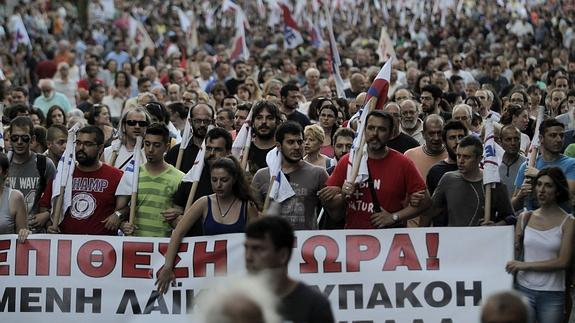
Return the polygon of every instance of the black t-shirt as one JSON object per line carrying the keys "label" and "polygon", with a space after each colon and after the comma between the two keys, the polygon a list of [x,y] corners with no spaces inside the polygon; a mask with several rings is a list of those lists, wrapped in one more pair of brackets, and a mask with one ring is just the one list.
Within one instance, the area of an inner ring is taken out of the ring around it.
{"label": "black t-shirt", "polygon": [[304,128],[309,125],[311,124],[311,123],[308,117],[302,113],[296,110],[295,112],[286,117],[288,121],[293,121],[297,122]]}
{"label": "black t-shirt", "polygon": [[[192,167],[194,163],[196,157],[199,151],[199,147],[198,147],[190,141],[190,142],[184,151],[180,168],[181,172],[187,173]],[[180,147],[180,144],[177,144],[168,151],[164,157],[165,161],[175,167]]]}
{"label": "black t-shirt", "polygon": [[[430,195],[432,196],[440,180],[446,172],[454,171],[458,169],[457,164],[449,164],[443,160],[442,160],[432,166],[429,171],[426,178],[426,184]],[[448,225],[448,220],[447,213],[438,216],[433,219],[433,225],[437,227],[444,227]]]}
{"label": "black t-shirt", "polygon": [[[210,177],[210,173],[207,166],[203,168],[199,183],[193,201],[194,202],[200,198],[209,195],[213,193],[211,185]],[[174,205],[181,206],[179,207],[185,208],[189,194],[191,190],[193,183],[189,182],[181,182],[177,190],[174,194],[173,201]],[[203,232],[202,219],[200,219],[194,223],[194,224],[189,230],[186,235],[187,237],[194,236],[202,236]]]}
{"label": "black t-shirt", "polygon": [[257,147],[254,143],[252,143],[248,154],[249,166],[249,170],[251,174],[255,174],[259,169],[267,167],[266,158],[268,152],[272,150],[275,147],[273,146],[267,149],[261,149]]}
{"label": "black t-shirt", "polygon": [[297,287],[288,295],[283,298],[280,303],[279,313],[285,321],[296,323],[331,323],[335,322],[329,301],[325,296],[318,291],[303,283],[299,282]]}
{"label": "black t-shirt", "polygon": [[388,141],[387,146],[403,154],[406,151],[412,148],[414,148],[419,146],[419,142],[410,136],[400,132],[399,136],[393,139]]}

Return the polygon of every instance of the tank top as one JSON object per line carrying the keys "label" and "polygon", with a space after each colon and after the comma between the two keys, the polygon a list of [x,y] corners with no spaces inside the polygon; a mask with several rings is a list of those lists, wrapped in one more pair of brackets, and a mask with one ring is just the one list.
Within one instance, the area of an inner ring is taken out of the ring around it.
{"label": "tank top", "polygon": [[[546,230],[538,230],[528,226],[525,228],[524,241],[524,262],[547,261],[558,257],[561,245],[562,237],[562,228],[565,222],[572,215],[566,215],[560,225]],[[557,270],[544,272],[536,271],[519,271],[517,275],[517,283],[522,286],[529,289],[541,291],[565,291],[565,270]],[[522,223],[522,226],[526,224]]]}
{"label": "tank top", "polygon": [[10,187],[6,186],[0,202],[0,234],[15,234],[15,220],[10,213],[9,202],[12,189]]}
{"label": "tank top", "polygon": [[247,203],[243,201],[240,208],[240,214],[236,222],[232,224],[223,224],[215,221],[212,213],[211,200],[209,196],[207,198],[208,207],[208,211],[203,223],[203,231],[204,235],[214,235],[232,233],[239,233],[243,232],[246,224],[247,211],[246,210]]}

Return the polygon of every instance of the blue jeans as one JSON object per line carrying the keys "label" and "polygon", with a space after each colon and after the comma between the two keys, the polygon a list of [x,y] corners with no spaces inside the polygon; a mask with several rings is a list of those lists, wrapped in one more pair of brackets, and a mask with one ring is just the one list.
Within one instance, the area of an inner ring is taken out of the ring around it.
{"label": "blue jeans", "polygon": [[516,289],[524,295],[528,300],[533,314],[530,322],[534,323],[535,321],[541,323],[559,323],[563,322],[564,314],[565,293],[561,291],[541,291],[533,290],[517,285]]}

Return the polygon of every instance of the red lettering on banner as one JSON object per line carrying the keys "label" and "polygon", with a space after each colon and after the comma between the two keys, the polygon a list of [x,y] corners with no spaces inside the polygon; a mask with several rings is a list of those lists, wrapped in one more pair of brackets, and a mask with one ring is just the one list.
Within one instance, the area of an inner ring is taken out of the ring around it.
{"label": "red lettering on banner", "polygon": [[439,270],[440,264],[439,258],[437,257],[438,253],[439,243],[439,233],[426,233],[426,243],[428,251],[429,257],[426,262],[426,270]]}
{"label": "red lettering on banner", "polygon": [[[189,276],[189,272],[188,267],[176,267],[176,265],[183,259],[177,255],[179,254],[176,254],[176,256],[174,260],[173,271],[175,275],[176,278],[188,278]],[[169,245],[168,243],[160,243],[159,246],[159,251],[164,257],[166,253]],[[187,252],[188,248],[188,243],[183,243],[179,244],[178,252]],[[156,275],[160,274],[159,273],[163,268],[163,266],[157,271]]]}
{"label": "red lettering on banner", "polygon": [[92,241],[88,241],[82,245],[78,251],[78,268],[86,275],[92,277],[99,278],[107,276],[114,270],[116,263],[116,252],[113,246],[106,241],[98,240],[94,240]]}
{"label": "red lettering on banner", "polygon": [[58,247],[57,270],[57,276],[71,276],[71,252],[72,240],[58,240]]}
{"label": "red lettering on banner", "polygon": [[376,258],[379,254],[381,250],[381,246],[379,240],[373,236],[365,235],[351,235],[346,237],[346,272],[360,272],[360,265],[361,261],[368,261]]}
{"label": "red lettering on banner", "polygon": [[227,272],[227,240],[216,240],[214,243],[214,251],[212,252],[207,251],[207,242],[197,242],[194,244],[193,257],[193,273],[194,277],[206,277],[206,268],[208,263],[214,263],[215,275],[225,275]]}
{"label": "red lettering on banner", "polygon": [[[149,266],[151,263],[151,257],[148,255],[153,252],[154,244],[146,242],[123,242],[122,267],[122,277],[127,278],[146,278],[151,279],[152,277],[151,273],[152,269],[150,268],[137,268],[142,265]],[[144,252],[148,254],[143,255]]]}
{"label": "red lettering on banner", "polygon": [[341,272],[341,262],[336,261],[339,254],[339,247],[336,241],[331,237],[323,235],[319,235],[308,238],[303,244],[301,248],[302,258],[305,262],[300,265],[300,273],[318,273],[318,263],[314,253],[317,247],[322,247],[326,250],[326,255],[323,266],[325,272]]}
{"label": "red lettering on banner", "polygon": [[[11,240],[4,240],[0,241],[0,250],[9,250],[11,246]],[[0,275],[9,275],[9,270],[10,266],[8,265],[0,265]],[[7,262],[7,256],[8,252],[4,252],[0,252],[0,262]]]}
{"label": "red lettering on banner", "polygon": [[48,276],[50,267],[50,250],[51,240],[45,239],[32,240],[30,239],[25,242],[16,244],[16,259],[15,264],[16,268],[15,273],[17,275],[28,275],[30,251],[35,251],[36,257],[35,256],[36,264],[36,276]]}
{"label": "red lettering on banner", "polygon": [[406,266],[410,270],[421,270],[421,266],[418,259],[416,254],[415,249],[411,240],[409,234],[395,234],[393,238],[389,252],[383,268],[384,271],[391,271],[396,270],[397,267],[402,266]]}

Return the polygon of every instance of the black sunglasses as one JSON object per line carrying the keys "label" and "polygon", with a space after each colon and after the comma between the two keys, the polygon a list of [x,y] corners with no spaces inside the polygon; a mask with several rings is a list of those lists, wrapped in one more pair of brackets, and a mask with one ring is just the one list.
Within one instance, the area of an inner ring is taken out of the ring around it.
{"label": "black sunglasses", "polygon": [[127,121],[126,119],[126,124],[129,126],[134,126],[139,125],[141,127],[147,127],[149,125],[147,121],[128,120]]}
{"label": "black sunglasses", "polygon": [[21,138],[23,142],[26,143],[30,142],[31,138],[31,136],[29,135],[11,135],[10,137],[10,141],[13,142],[18,142]]}

